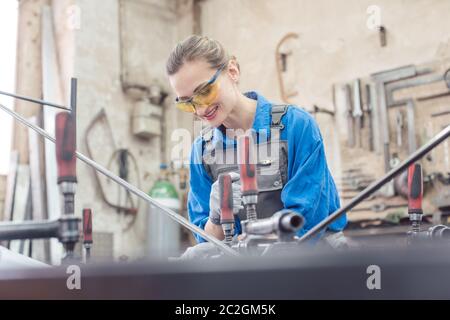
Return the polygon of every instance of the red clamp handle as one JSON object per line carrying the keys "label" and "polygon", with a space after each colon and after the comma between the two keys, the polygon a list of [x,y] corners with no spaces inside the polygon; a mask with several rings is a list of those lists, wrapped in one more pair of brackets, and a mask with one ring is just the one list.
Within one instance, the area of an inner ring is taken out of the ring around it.
{"label": "red clamp handle", "polygon": [[248,135],[246,135],[239,138],[237,147],[238,149],[238,160],[240,172],[241,186],[242,195],[253,195],[258,194],[257,180],[256,163],[254,156],[254,145],[252,137]]}
{"label": "red clamp handle", "polygon": [[84,208],[86,209],[83,209],[83,229],[84,243],[91,243],[93,242],[92,231],[92,210],[88,208]]}
{"label": "red clamp handle", "polygon": [[408,214],[418,213],[422,214],[423,183],[423,177],[422,168],[420,164],[416,163],[411,165],[408,169]]}
{"label": "red clamp handle", "polygon": [[55,124],[56,155],[58,171],[58,184],[65,182],[70,182],[77,183],[76,174],[76,146],[75,125],[75,121],[71,113],[65,112],[61,112],[56,115]]}
{"label": "red clamp handle", "polygon": [[219,189],[220,199],[221,215],[220,222],[221,224],[226,223],[234,223],[233,205],[233,201],[232,180],[230,174],[221,174],[219,177]]}

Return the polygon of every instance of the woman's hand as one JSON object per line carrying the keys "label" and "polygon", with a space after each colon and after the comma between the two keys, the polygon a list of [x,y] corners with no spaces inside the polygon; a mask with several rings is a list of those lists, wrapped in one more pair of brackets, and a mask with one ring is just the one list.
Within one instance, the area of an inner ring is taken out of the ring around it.
{"label": "woman's hand", "polygon": [[[209,221],[213,224],[220,227],[220,220],[221,212],[220,203],[219,184],[218,180],[214,182],[211,188],[210,199],[210,208]],[[240,182],[240,178],[239,174],[235,172],[230,173],[232,183],[233,199],[233,213],[236,214],[243,208],[242,204],[241,189]]]}

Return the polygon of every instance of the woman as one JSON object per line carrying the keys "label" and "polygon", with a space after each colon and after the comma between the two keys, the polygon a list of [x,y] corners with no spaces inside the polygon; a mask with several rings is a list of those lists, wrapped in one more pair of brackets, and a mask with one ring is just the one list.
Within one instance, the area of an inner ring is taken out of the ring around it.
{"label": "woman", "polygon": [[[245,218],[240,199],[239,177],[236,165],[220,161],[223,150],[235,150],[237,137],[242,131],[254,130],[257,144],[261,149],[263,144],[277,151],[258,160],[258,183],[259,191],[257,209],[259,218],[267,217],[284,208],[295,211],[305,219],[305,224],[298,234],[302,235],[340,207],[338,192],[326,162],[322,138],[318,127],[313,118],[304,110],[295,106],[275,105],[256,92],[240,93],[238,85],[240,74],[240,68],[235,57],[228,55],[220,43],[206,37],[193,35],[178,44],[168,58],[166,69],[170,83],[177,97],[176,104],[179,109],[193,114],[207,123],[209,127],[194,141],[190,162],[190,190],[188,198],[188,211],[191,222],[204,229],[207,233],[221,239],[225,238],[220,223],[220,215],[217,176],[221,172],[234,172],[233,177],[234,212],[237,213],[235,230],[238,235],[241,231],[240,221]],[[339,232],[346,226],[345,214],[329,226],[330,231]],[[202,238],[196,235],[198,242],[204,242]]]}

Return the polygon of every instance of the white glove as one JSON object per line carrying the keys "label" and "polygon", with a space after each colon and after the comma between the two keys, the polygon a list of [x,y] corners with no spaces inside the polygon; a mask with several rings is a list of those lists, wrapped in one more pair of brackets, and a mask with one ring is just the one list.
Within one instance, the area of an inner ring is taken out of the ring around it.
{"label": "white glove", "polygon": [[[210,200],[210,210],[209,219],[212,223],[216,225],[220,225],[220,220],[221,210],[220,206],[219,183],[218,178],[212,185],[211,189]],[[240,175],[235,172],[230,172],[231,179],[232,183],[233,199],[233,213],[236,214],[243,208],[242,201],[240,179]]]}

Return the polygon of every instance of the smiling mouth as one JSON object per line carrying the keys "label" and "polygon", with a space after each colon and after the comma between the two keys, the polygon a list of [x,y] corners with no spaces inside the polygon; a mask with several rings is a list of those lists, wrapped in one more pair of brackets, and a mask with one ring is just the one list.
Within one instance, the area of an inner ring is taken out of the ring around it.
{"label": "smiling mouth", "polygon": [[214,118],[216,114],[219,107],[219,105],[216,105],[216,106],[212,108],[209,112],[205,113],[203,116],[205,119],[210,120]]}

